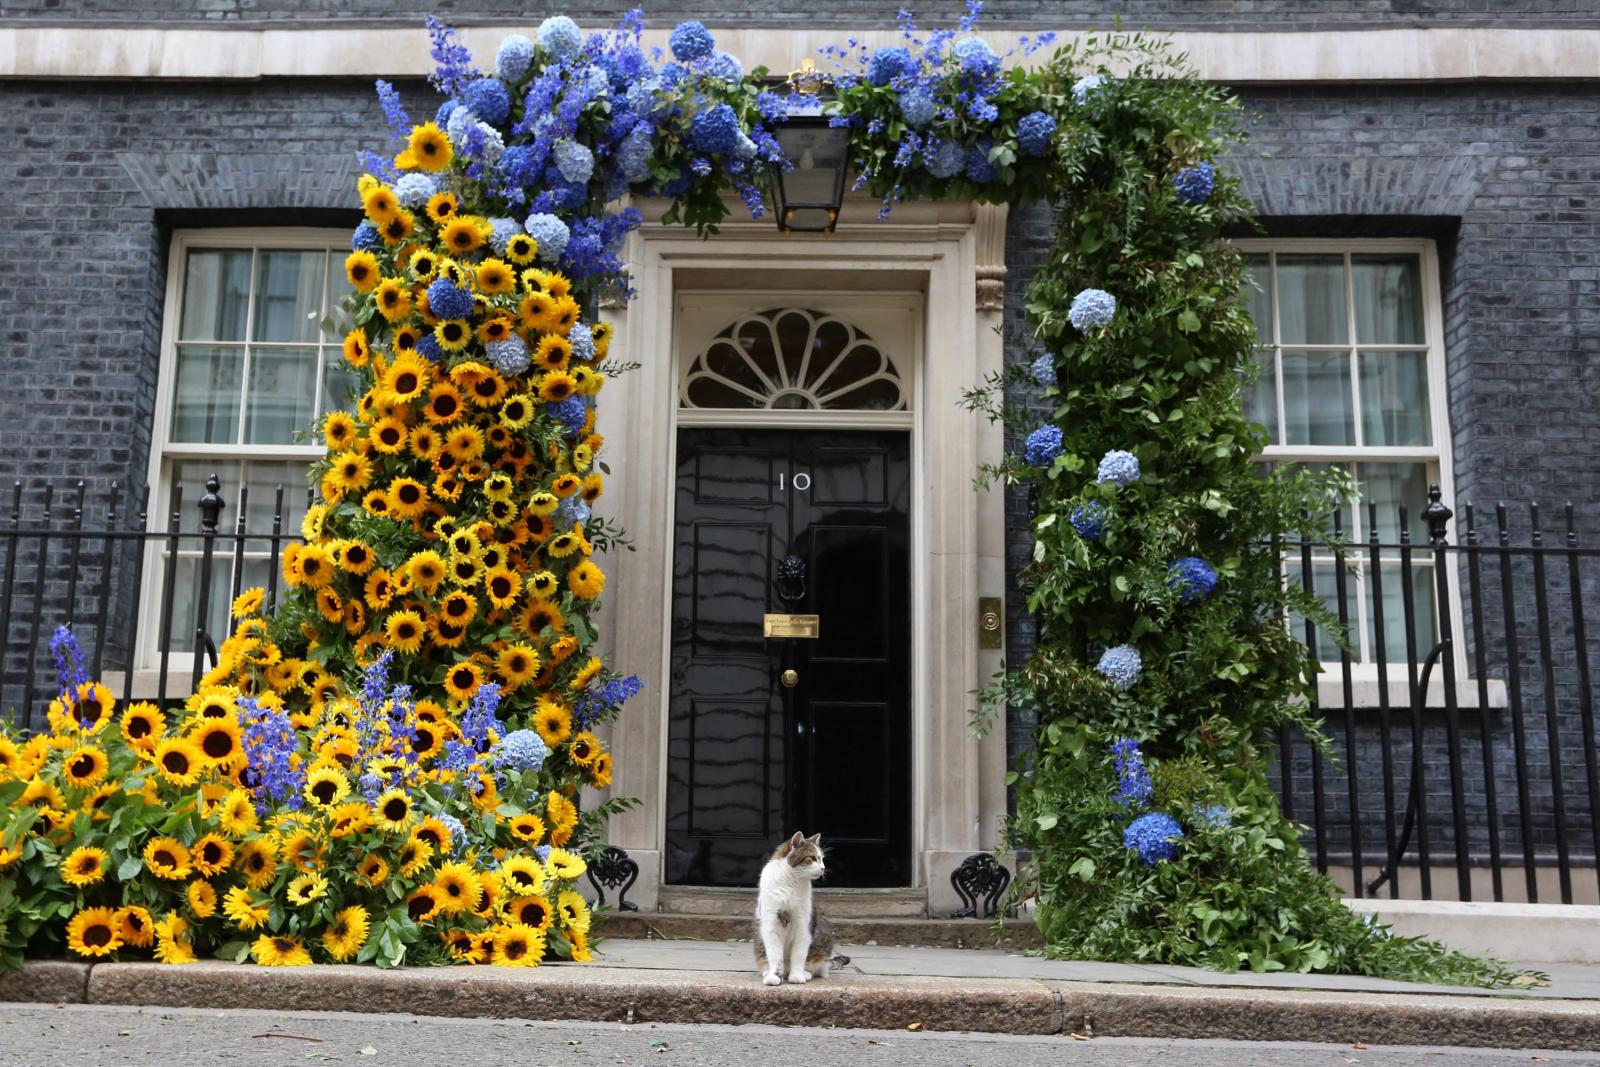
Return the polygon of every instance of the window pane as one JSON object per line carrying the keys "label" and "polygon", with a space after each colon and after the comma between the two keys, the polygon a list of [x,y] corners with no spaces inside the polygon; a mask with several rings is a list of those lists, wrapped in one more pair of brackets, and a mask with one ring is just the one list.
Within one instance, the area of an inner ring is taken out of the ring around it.
{"label": "window pane", "polygon": [[344,361],[338,349],[326,349],[324,353],[325,364],[320,414],[339,409],[353,410],[360,391],[360,375]]}
{"label": "window pane", "polygon": [[[1313,593],[1334,619],[1338,619],[1338,600],[1334,565],[1330,563],[1312,563]],[[1331,632],[1319,623],[1316,627],[1314,655],[1325,664],[1339,662],[1341,651]],[[1297,560],[1284,568],[1285,580],[1290,588],[1303,590],[1303,570]],[[1291,633],[1298,640],[1304,642],[1306,618],[1297,612],[1290,612]],[[1346,599],[1350,630],[1355,632],[1355,604],[1353,599]],[[1347,577],[1346,597],[1351,597],[1352,589]],[[1352,636],[1352,647],[1360,648]]]}
{"label": "window pane", "polygon": [[[1405,601],[1404,570],[1397,560],[1385,559],[1382,565],[1382,621],[1385,655],[1389,663],[1406,663],[1408,659]],[[1423,661],[1437,640],[1437,625],[1435,611],[1435,574],[1432,565],[1411,566],[1413,620],[1417,663]],[[1369,581],[1366,591],[1369,612],[1373,611],[1372,587]],[[1373,643],[1376,649],[1376,632],[1374,628]]]}
{"label": "window pane", "polygon": [[1270,259],[1264,255],[1245,256],[1245,268],[1248,279],[1255,284],[1246,288],[1245,292],[1248,302],[1248,309],[1256,328],[1258,338],[1264,345],[1273,343],[1273,328]]}
{"label": "window pane", "polygon": [[252,349],[245,439],[247,443],[293,444],[296,431],[309,429],[313,414],[316,386],[317,352],[316,348],[270,348],[256,347]]}
{"label": "window pane", "polygon": [[323,272],[327,255],[322,251],[282,250],[262,250],[257,257],[257,301],[252,333],[254,340],[281,342],[315,342],[321,334],[317,321],[321,317],[323,297]]}
{"label": "window pane", "polygon": [[1352,260],[1352,281],[1354,292],[1358,342],[1364,344],[1422,344],[1423,340],[1420,262],[1415,255],[1353,255]]}
{"label": "window pane", "polygon": [[1281,342],[1285,344],[1336,344],[1349,342],[1344,260],[1342,255],[1280,255],[1277,259],[1278,310]]}
{"label": "window pane", "polygon": [[1348,354],[1344,352],[1312,351],[1285,351],[1282,356],[1285,419],[1284,444],[1350,445],[1355,443],[1353,407]]}
{"label": "window pane", "polygon": [[1431,427],[1427,383],[1427,353],[1420,351],[1362,351],[1359,356],[1363,436],[1367,446],[1431,445]]}
{"label": "window pane", "polygon": [[1279,431],[1277,413],[1277,385],[1274,353],[1271,349],[1257,352],[1257,359],[1261,369],[1260,374],[1254,385],[1246,387],[1244,398],[1245,414],[1247,419],[1265,426],[1271,443],[1278,443]]}
{"label": "window pane", "polygon": [[249,249],[225,250],[197,250],[189,251],[187,255],[180,332],[180,340],[243,340],[245,336],[249,293],[249,277],[252,254]]}
{"label": "window pane", "polygon": [[171,440],[184,443],[203,442],[232,443],[236,441],[240,399],[241,370],[244,354],[243,348],[181,344],[178,348],[173,393]]}
{"label": "window pane", "polygon": [[[244,464],[244,475],[249,492],[245,508],[247,533],[270,534],[277,509],[276,486],[283,485],[282,530],[286,534],[298,539],[300,522],[307,508],[307,463],[303,461],[257,461]],[[247,550],[266,552],[269,548],[268,544],[251,541],[247,546]]]}
{"label": "window pane", "polygon": [[1413,543],[1428,544],[1426,523],[1420,518],[1428,503],[1429,465],[1425,463],[1372,463],[1357,464],[1356,475],[1363,508],[1369,503],[1377,506],[1377,529],[1381,540],[1387,543],[1397,541],[1399,536],[1399,507],[1405,506],[1408,523]]}

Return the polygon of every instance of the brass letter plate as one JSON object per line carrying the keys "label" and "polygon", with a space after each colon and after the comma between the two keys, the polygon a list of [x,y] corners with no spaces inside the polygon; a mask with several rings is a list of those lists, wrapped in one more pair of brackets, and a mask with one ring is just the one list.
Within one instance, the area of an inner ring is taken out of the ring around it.
{"label": "brass letter plate", "polygon": [[793,638],[816,639],[820,634],[820,617],[814,614],[763,614],[764,638]]}

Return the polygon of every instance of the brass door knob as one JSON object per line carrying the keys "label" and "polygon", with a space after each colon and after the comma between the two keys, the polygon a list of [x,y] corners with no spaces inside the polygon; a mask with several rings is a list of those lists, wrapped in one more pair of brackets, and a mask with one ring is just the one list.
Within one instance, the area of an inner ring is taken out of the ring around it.
{"label": "brass door knob", "polygon": [[783,671],[780,677],[781,682],[785,687],[792,688],[798,684],[798,672],[791,668]]}

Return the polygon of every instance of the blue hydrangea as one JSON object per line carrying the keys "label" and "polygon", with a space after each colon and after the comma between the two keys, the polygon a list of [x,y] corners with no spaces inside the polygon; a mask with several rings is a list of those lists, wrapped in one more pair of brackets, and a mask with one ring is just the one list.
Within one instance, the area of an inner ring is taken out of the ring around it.
{"label": "blue hydrangea", "polygon": [[524,221],[524,229],[538,243],[538,258],[543,261],[554,263],[560,258],[570,238],[570,232],[565,222],[555,215],[546,213],[532,213]]}
{"label": "blue hydrangea", "polygon": [[1187,204],[1200,204],[1209,199],[1215,188],[1215,168],[1208,162],[1203,162],[1183,169],[1172,181],[1181,202]]}
{"label": "blue hydrangea", "polygon": [[484,347],[489,360],[501,374],[510,377],[515,377],[526,371],[530,363],[527,346],[520,337],[513,335],[502,340],[490,342]]}
{"label": "blue hydrangea", "polygon": [[508,217],[493,217],[488,220],[491,226],[490,245],[497,254],[504,255],[512,238],[522,233],[521,227],[516,220]]}
{"label": "blue hydrangea", "polygon": [[691,122],[690,139],[695,148],[704,153],[727,153],[735,147],[740,130],[738,116],[729,104],[719,103],[695,116]]}
{"label": "blue hydrangea", "polygon": [[1000,64],[1000,59],[989,44],[980,37],[970,36],[957,41],[950,52],[960,63],[964,72],[981,78],[990,76],[998,71]]}
{"label": "blue hydrangea", "polygon": [[1206,597],[1215,589],[1218,580],[1215,570],[1206,560],[1196,557],[1184,557],[1170,565],[1168,575],[1168,585],[1178,593],[1179,601],[1185,603]]}
{"label": "blue hydrangea", "polygon": [[1060,428],[1052,425],[1046,425],[1038,428],[1031,432],[1026,439],[1024,452],[1026,461],[1033,466],[1049,466],[1062,452],[1063,436]]}
{"label": "blue hydrangea", "polygon": [[456,287],[450,280],[441,278],[430,285],[427,291],[429,311],[439,319],[464,319],[470,317],[475,307],[471,291]]}
{"label": "blue hydrangea", "polygon": [[498,78],[484,77],[474,81],[468,86],[464,95],[466,105],[474,111],[482,121],[494,126],[503,125],[509,116],[511,107],[510,95],[504,84]]}
{"label": "blue hydrangea", "polygon": [[591,328],[587,325],[580,322],[573,325],[566,338],[572,347],[572,359],[583,362],[588,362],[594,359],[596,351]]}
{"label": "blue hydrangea", "polygon": [[1074,101],[1077,105],[1081,106],[1087,103],[1089,94],[1103,84],[1105,80],[1104,76],[1099,74],[1091,74],[1081,78],[1072,86],[1072,93]]}
{"label": "blue hydrangea", "polygon": [[432,363],[442,363],[445,358],[445,353],[432,332],[426,334],[417,342],[416,350]]}
{"label": "blue hydrangea", "polygon": [[733,151],[734,156],[740,159],[752,159],[758,154],[759,148],[752,140],[742,132],[738,135]]}
{"label": "blue hydrangea", "polygon": [[352,251],[376,251],[385,246],[380,232],[369,221],[362,221],[353,231],[350,244]]}
{"label": "blue hydrangea", "polygon": [[1131,690],[1138,682],[1142,672],[1142,660],[1138,651],[1132,645],[1124,644],[1107,649],[1102,655],[1095,669],[1117,688],[1124,691]]}
{"label": "blue hydrangea", "polygon": [[532,40],[522,34],[513,34],[504,38],[498,48],[495,60],[495,68],[497,76],[509,83],[519,82],[527,73],[533,63],[535,45]]}
{"label": "blue hydrangea", "polygon": [[988,153],[991,143],[985,140],[969,149],[965,162],[965,177],[977,184],[985,184],[994,179],[994,168],[988,158]]}
{"label": "blue hydrangea", "polygon": [[458,818],[446,812],[441,812],[435,817],[450,831],[451,853],[454,857],[460,855],[466,850],[468,833],[465,827]]}
{"label": "blue hydrangea", "polygon": [[1144,763],[1140,745],[1135,739],[1123,737],[1112,743],[1111,750],[1114,756],[1118,783],[1117,801],[1123,808],[1144,808],[1154,794],[1154,783]]}
{"label": "blue hydrangea", "polygon": [[636,115],[649,116],[655,113],[662,105],[663,101],[657,96],[662,86],[654,77],[644,77],[628,86],[625,97],[629,107]]}
{"label": "blue hydrangea", "polygon": [[1037,358],[1030,364],[1029,372],[1034,382],[1041,387],[1049,388],[1057,386],[1058,378],[1053,356],[1046,352]]}
{"label": "blue hydrangea", "polygon": [[539,770],[549,755],[549,748],[538,733],[532,730],[522,729],[511,732],[502,738],[494,753],[495,762],[499,765],[516,771]]}
{"label": "blue hydrangea", "polygon": [[1069,522],[1080,537],[1092,542],[1100,542],[1110,528],[1110,511],[1103,502],[1092,500],[1075,505],[1069,513]]}
{"label": "blue hydrangea", "polygon": [[1117,305],[1115,298],[1109,293],[1101,289],[1089,288],[1081,291],[1075,296],[1070,307],[1068,318],[1072,325],[1081,332],[1086,332],[1093,328],[1102,327],[1110,323],[1115,313]]}
{"label": "blue hydrangea", "polygon": [[669,38],[669,47],[673,56],[681,63],[690,63],[709,56],[715,48],[714,38],[699,20],[686,20],[675,27]]}
{"label": "blue hydrangea", "polygon": [[630,183],[644,181],[650,177],[649,160],[654,148],[652,128],[648,124],[641,123],[634,127],[622,141],[617,151],[616,158],[620,171]]}
{"label": "blue hydrangea", "polygon": [[900,109],[905,122],[913,128],[922,128],[932,122],[936,114],[936,104],[932,96],[920,88],[913,88],[901,94]]}
{"label": "blue hydrangea", "polygon": [[590,181],[594,168],[594,158],[591,150],[580,142],[569,139],[563,139],[556,142],[553,149],[556,166],[563,179],[570,183],[582,185]]}
{"label": "blue hydrangea", "polygon": [[573,528],[576,524],[588,522],[592,511],[589,506],[580,496],[573,496],[563,500],[559,506],[556,514],[558,525],[561,529],[566,530]]}
{"label": "blue hydrangea", "polygon": [[959,143],[952,141],[940,141],[927,163],[927,169],[935,178],[949,178],[959,173],[965,162],[965,149]]}
{"label": "blue hydrangea", "polygon": [[1054,117],[1044,111],[1036,111],[1027,115],[1018,123],[1017,132],[1018,148],[1024,156],[1041,157],[1048,153],[1054,135],[1057,129],[1057,123]]}
{"label": "blue hydrangea", "polygon": [[393,190],[396,198],[401,205],[414,210],[421,209],[437,191],[437,184],[430,175],[420,172],[411,172],[403,175],[394,183]]}
{"label": "blue hydrangea", "polygon": [[742,64],[738,58],[724,51],[716,51],[706,64],[705,69],[710,76],[732,83],[740,82],[744,76]]}
{"label": "blue hydrangea", "polygon": [[572,396],[562,401],[551,403],[546,406],[546,414],[560,426],[569,437],[581,431],[587,416],[587,407],[582,397]]}
{"label": "blue hydrangea", "polygon": [[1230,826],[1232,822],[1231,813],[1225,805],[1219,804],[1197,806],[1194,810],[1193,815],[1196,823],[1206,828],[1220,828]]}
{"label": "blue hydrangea", "polygon": [[445,131],[454,146],[460,147],[464,144],[468,130],[475,127],[478,121],[476,114],[469,107],[459,106],[452,111],[445,125]]}
{"label": "blue hydrangea", "polygon": [[544,20],[538,28],[537,34],[540,45],[551,55],[561,60],[568,60],[577,56],[583,47],[583,36],[581,30],[573,20],[566,16],[552,16]]}
{"label": "blue hydrangea", "polygon": [[498,131],[486,123],[476,122],[463,139],[463,150],[468,157],[492,165],[503,155],[505,148],[503,139]]}
{"label": "blue hydrangea", "polygon": [[1104,454],[1097,469],[1097,482],[1108,483],[1124,487],[1139,479],[1141,475],[1140,463],[1133,454],[1124,450],[1111,450]]}
{"label": "blue hydrangea", "polygon": [[434,119],[435,124],[442,129],[446,128],[451,118],[461,105],[452,98],[444,101],[437,110]]}
{"label": "blue hydrangea", "polygon": [[873,53],[868,63],[866,76],[869,83],[875,86],[885,86],[898,76],[913,73],[918,66],[906,48],[897,46],[881,47]]}
{"label": "blue hydrangea", "polygon": [[1152,866],[1160,862],[1175,859],[1181,849],[1178,841],[1185,837],[1182,828],[1172,816],[1159,812],[1152,812],[1135,819],[1124,831],[1123,840],[1125,848],[1136,851],[1143,862]]}

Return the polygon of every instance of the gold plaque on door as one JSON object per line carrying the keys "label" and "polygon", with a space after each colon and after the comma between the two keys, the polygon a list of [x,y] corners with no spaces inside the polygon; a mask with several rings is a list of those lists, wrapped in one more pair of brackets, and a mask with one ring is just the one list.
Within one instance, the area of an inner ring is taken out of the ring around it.
{"label": "gold plaque on door", "polygon": [[815,639],[820,636],[820,617],[814,614],[769,614],[763,614],[763,630],[765,638],[792,638]]}

